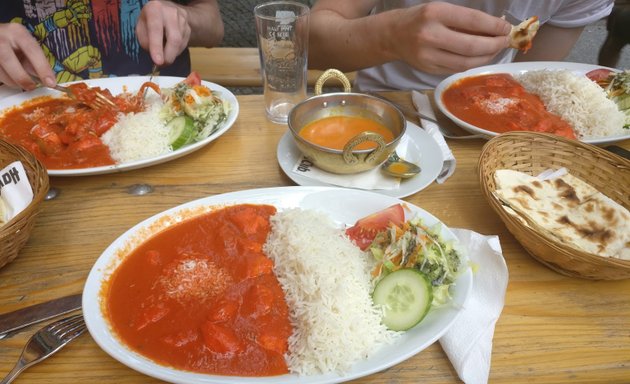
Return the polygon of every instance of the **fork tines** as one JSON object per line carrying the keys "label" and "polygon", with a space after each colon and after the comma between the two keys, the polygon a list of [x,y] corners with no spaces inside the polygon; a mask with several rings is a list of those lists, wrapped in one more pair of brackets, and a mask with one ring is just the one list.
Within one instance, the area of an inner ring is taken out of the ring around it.
{"label": "fork tines", "polygon": [[99,92],[96,92],[96,98],[94,101],[95,106],[102,108],[110,107],[117,108],[117,105],[111,100]]}
{"label": "fork tines", "polygon": [[82,314],[78,314],[73,316],[65,318],[50,324],[44,328],[44,333],[48,333],[53,336],[60,339],[71,338],[78,336],[85,331],[86,325]]}

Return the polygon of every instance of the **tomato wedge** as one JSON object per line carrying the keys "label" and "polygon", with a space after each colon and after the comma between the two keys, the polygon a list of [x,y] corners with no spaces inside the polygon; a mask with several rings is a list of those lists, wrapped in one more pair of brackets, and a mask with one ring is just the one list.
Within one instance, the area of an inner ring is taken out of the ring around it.
{"label": "tomato wedge", "polygon": [[598,83],[607,79],[608,77],[613,71],[608,69],[600,68],[602,69],[598,69],[592,70],[586,73],[586,76],[591,80],[597,83]]}
{"label": "tomato wedge", "polygon": [[377,234],[386,229],[392,224],[399,226],[402,226],[405,220],[404,209],[401,204],[396,204],[383,210],[377,212],[358,220],[355,225],[346,229],[346,233],[351,240],[362,250],[365,250],[370,245]]}
{"label": "tomato wedge", "polygon": [[183,82],[191,86],[199,85],[201,84],[201,80],[200,76],[197,72],[193,71],[192,71]]}

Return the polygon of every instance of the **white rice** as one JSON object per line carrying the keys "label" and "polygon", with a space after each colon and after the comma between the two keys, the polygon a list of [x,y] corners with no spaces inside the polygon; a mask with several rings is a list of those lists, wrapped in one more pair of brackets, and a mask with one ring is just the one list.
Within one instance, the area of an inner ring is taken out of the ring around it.
{"label": "white rice", "polygon": [[123,163],[156,157],[171,151],[169,134],[169,130],[159,116],[163,103],[158,96],[148,95],[147,100],[148,108],[144,111],[137,113],[119,114],[117,123],[101,136],[102,141],[109,147],[111,157],[118,163]]}
{"label": "white rice", "polygon": [[576,136],[580,139],[590,139],[621,135],[625,133],[623,129],[625,118],[624,114],[619,111],[615,103],[606,97],[605,91],[598,85],[584,76],[577,75],[567,70],[538,70],[529,71],[515,77],[528,91],[539,96],[549,112],[556,114],[572,126]]}
{"label": "white rice", "polygon": [[272,231],[265,245],[265,252],[275,263],[274,271],[284,290],[294,331],[289,340],[289,351],[286,359],[290,371],[302,375],[311,375],[333,372],[344,374],[355,362],[369,357],[383,345],[392,342],[399,333],[387,329],[381,322],[383,312],[372,303],[370,277],[371,263],[367,254],[359,250],[327,216],[319,212],[297,209],[279,212],[271,218]]}

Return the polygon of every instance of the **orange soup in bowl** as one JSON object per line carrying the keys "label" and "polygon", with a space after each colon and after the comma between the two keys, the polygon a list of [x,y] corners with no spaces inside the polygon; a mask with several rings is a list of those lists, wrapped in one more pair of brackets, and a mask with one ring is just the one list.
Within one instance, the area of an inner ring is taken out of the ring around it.
{"label": "orange soup in bowl", "polygon": [[[302,128],[299,132],[299,136],[312,143],[320,146],[332,149],[342,150],[349,140],[363,132],[368,131],[376,133],[381,135],[386,143],[391,142],[394,138],[392,131],[382,124],[374,120],[367,118],[355,116],[330,116],[313,121]],[[370,149],[376,147],[376,143],[372,142],[364,142],[353,148],[359,150]]]}

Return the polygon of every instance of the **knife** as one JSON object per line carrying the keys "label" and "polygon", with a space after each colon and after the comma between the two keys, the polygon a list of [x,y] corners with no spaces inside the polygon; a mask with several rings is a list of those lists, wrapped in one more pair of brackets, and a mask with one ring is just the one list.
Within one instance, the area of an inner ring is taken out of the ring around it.
{"label": "knife", "polygon": [[630,160],[630,151],[627,150],[621,147],[614,145],[604,147],[604,149]]}
{"label": "knife", "polygon": [[81,308],[82,294],[76,294],[56,299],[17,310],[0,315],[0,339],[3,339],[16,331],[28,326],[77,310]]}

